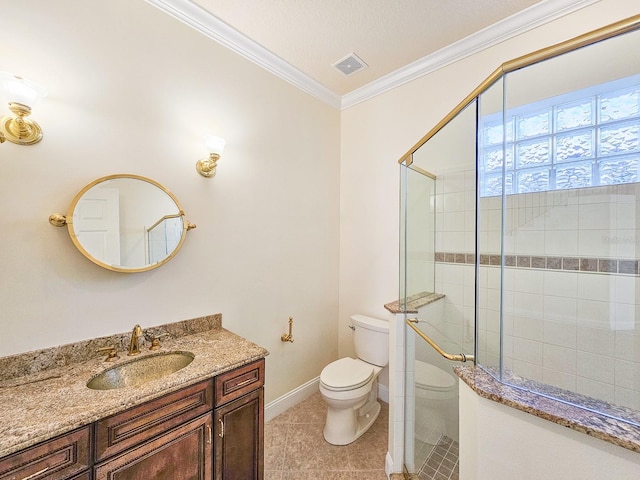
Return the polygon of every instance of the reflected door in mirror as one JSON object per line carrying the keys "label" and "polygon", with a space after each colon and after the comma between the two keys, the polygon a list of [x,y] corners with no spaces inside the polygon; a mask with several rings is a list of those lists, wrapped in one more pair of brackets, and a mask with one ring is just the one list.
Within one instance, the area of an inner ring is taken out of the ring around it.
{"label": "reflected door in mirror", "polygon": [[120,265],[120,235],[119,212],[119,195],[117,189],[109,188],[98,188],[86,192],[78,203],[74,211],[74,224],[77,237],[89,254],[96,258],[103,259],[107,263],[114,265]]}

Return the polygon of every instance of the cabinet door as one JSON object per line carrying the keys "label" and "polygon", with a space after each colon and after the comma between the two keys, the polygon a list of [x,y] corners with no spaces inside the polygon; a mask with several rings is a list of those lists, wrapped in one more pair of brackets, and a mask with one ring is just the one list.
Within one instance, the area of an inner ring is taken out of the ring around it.
{"label": "cabinet door", "polygon": [[211,480],[212,468],[212,443],[211,414],[209,413],[187,423],[125,452],[94,467],[94,480],[141,480],[145,479],[162,480]]}
{"label": "cabinet door", "polygon": [[33,480],[59,480],[70,479],[76,474],[89,468],[90,452],[90,429],[88,426],[19,452],[0,460],[0,480],[28,479]]}
{"label": "cabinet door", "polygon": [[214,442],[215,458],[214,462],[215,480],[263,480],[264,455],[263,450],[264,422],[264,410],[263,387],[221,407],[214,410],[214,418],[216,434]]}

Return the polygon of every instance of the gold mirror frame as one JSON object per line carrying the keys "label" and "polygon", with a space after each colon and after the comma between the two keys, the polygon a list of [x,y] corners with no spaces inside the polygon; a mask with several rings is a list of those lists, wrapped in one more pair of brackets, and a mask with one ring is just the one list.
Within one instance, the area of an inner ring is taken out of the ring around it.
{"label": "gold mirror frame", "polygon": [[[73,199],[66,215],[55,213],[49,216],[49,223],[57,227],[67,226],[69,234],[73,243],[80,252],[88,259],[92,262],[108,270],[125,273],[134,273],[143,272],[157,268],[163,265],[173,258],[181,248],[185,240],[187,231],[196,228],[196,225],[186,220],[184,212],[180,203],[176,196],[164,186],[157,182],[149,178],[132,174],[115,174],[98,178],[87,185],[78,192]],[[177,208],[177,213],[168,215],[159,220],[154,226],[162,220],[166,218],[175,218],[180,217],[182,220],[182,230],[179,241],[171,253],[161,260],[155,263],[149,264],[143,267],[138,267],[128,268],[118,265],[112,265],[95,257],[89,252],[85,248],[79,240],[73,225],[74,213],[78,203],[85,194],[92,188],[101,183],[118,179],[130,179],[148,183],[152,186],[157,188],[171,199]]]}
{"label": "gold mirror frame", "polygon": [[599,42],[605,40],[640,29],[640,15],[636,15],[623,20],[595,30],[552,46],[544,48],[506,62],[501,65],[424,136],[406,153],[396,162],[408,166],[413,163],[413,154],[479,96],[506,74],[514,71]]}

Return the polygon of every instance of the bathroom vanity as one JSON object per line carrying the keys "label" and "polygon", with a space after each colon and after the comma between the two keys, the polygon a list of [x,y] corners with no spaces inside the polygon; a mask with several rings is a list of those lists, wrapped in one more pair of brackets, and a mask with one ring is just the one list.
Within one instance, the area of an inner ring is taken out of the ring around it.
{"label": "bathroom vanity", "polygon": [[[190,365],[161,379],[137,386],[100,390],[89,389],[86,384],[98,369],[105,369],[104,359],[93,360],[50,370],[0,383],[0,402],[8,406],[0,416],[0,480],[16,479],[81,480],[139,480],[144,478],[173,480],[200,479],[261,479],[263,474],[264,379],[266,350],[220,327],[163,342],[163,350],[192,352],[195,358]],[[130,362],[125,353],[122,363]]]}

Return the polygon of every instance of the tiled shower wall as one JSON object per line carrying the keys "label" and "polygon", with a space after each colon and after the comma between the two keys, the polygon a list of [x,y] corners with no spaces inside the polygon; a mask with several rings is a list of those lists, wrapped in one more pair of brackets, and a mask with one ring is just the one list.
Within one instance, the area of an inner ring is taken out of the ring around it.
{"label": "tiled shower wall", "polygon": [[435,252],[449,252],[455,254],[446,261],[436,253],[435,284],[435,291],[444,294],[444,319],[433,325],[436,331],[431,332],[444,349],[455,353],[473,353],[474,339],[475,271],[474,267],[475,237],[475,171],[471,168],[465,171],[446,172],[438,176],[436,181],[435,210]]}
{"label": "tiled shower wall", "polygon": [[[624,185],[513,195],[506,197],[504,249],[505,256],[503,312],[504,330],[503,346],[505,367],[527,378],[621,405],[640,410],[640,325],[639,319],[640,278],[637,273],[640,254],[640,209],[636,200],[640,192],[639,184]],[[463,345],[465,352],[470,352],[473,344],[472,330],[474,310],[475,174],[469,171],[439,175],[436,184],[436,291],[445,294],[446,321],[437,327],[444,340],[449,338]],[[486,197],[479,200],[481,210],[479,236],[481,256],[479,300],[480,313],[479,358],[483,365],[497,365],[500,342],[499,332],[501,271],[500,265],[502,211],[500,197]]]}

